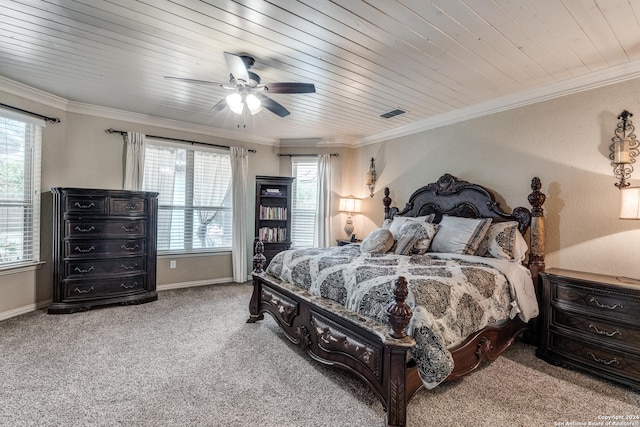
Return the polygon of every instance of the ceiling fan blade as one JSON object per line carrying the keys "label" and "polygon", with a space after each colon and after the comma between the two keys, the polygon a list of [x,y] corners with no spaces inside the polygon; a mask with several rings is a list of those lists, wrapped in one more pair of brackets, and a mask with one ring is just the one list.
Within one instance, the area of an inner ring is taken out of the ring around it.
{"label": "ceiling fan blade", "polygon": [[218,112],[223,110],[227,105],[226,101],[224,98],[221,100],[212,107],[211,110],[212,111]]}
{"label": "ceiling fan blade", "polygon": [[267,84],[267,90],[271,93],[283,93],[287,94],[298,93],[315,93],[315,88],[314,84],[308,83],[282,82],[278,83],[271,83]]}
{"label": "ceiling fan blade", "polygon": [[169,76],[164,76],[164,78],[170,80],[174,80],[189,83],[201,84],[222,86],[222,83],[218,82],[207,81],[194,79],[185,78]]}
{"label": "ceiling fan blade", "polygon": [[263,107],[281,117],[285,117],[291,113],[283,106],[277,102],[270,98],[260,93],[254,93],[259,98],[261,102]]}
{"label": "ceiling fan blade", "polygon": [[230,72],[236,80],[242,80],[246,82],[249,81],[249,76],[247,68],[243,60],[240,56],[226,52],[224,52],[224,57]]}

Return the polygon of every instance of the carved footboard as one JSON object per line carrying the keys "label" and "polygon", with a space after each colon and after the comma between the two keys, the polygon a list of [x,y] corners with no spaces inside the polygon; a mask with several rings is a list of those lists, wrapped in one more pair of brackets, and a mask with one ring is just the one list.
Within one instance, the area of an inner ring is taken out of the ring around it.
{"label": "carved footboard", "polygon": [[263,318],[264,313],[269,313],[279,324],[289,340],[307,351],[312,358],[326,364],[338,366],[357,375],[374,391],[387,410],[387,421],[389,426],[402,426],[406,424],[406,408],[409,400],[422,386],[415,368],[407,368],[408,353],[415,344],[414,338],[406,336],[405,329],[412,311],[403,303],[406,296],[406,281],[401,277],[396,286],[397,299],[388,309],[397,320],[395,330],[388,330],[386,326],[351,312],[343,307],[262,273],[253,272],[254,289],[250,305],[250,324]]}

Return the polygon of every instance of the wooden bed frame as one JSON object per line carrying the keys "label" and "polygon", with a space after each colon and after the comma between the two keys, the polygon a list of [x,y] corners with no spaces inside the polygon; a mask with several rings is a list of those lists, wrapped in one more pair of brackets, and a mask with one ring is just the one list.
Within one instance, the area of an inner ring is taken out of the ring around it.
{"label": "wooden bed frame", "polygon": [[[395,298],[388,308],[391,327],[363,317],[333,302],[314,295],[293,285],[266,274],[263,270],[264,255],[258,242],[254,259],[253,284],[254,288],[249,308],[250,313],[249,324],[263,319],[265,313],[269,313],[281,327],[289,340],[307,351],[312,358],[326,364],[339,366],[361,378],[381,400],[387,412],[387,425],[392,426],[405,426],[407,404],[423,385],[408,353],[416,341],[405,333],[412,313],[404,301],[407,295],[406,280],[399,276],[394,290]],[[540,179],[533,178],[531,185],[533,191],[528,198],[533,210],[521,207],[515,208],[511,214],[504,212],[490,192],[481,186],[457,179],[446,173],[437,182],[426,185],[414,192],[403,210],[390,207],[389,189],[385,187],[385,219],[395,216],[418,216],[435,213],[437,217],[443,214],[475,218],[491,218],[495,221],[518,221],[520,230],[523,234],[530,228],[528,265],[538,294],[538,273],[544,270],[544,221],[542,205],[546,196],[540,192]],[[450,350],[456,365],[447,380],[455,380],[472,372],[484,362],[496,360],[528,326],[517,318],[497,327],[489,326],[471,335],[462,343]],[[529,325],[531,335],[536,336],[535,318]]]}

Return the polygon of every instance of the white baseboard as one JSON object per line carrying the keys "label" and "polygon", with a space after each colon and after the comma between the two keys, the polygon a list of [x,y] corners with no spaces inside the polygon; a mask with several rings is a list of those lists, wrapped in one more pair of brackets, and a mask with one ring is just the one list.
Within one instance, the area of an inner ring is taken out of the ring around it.
{"label": "white baseboard", "polygon": [[[233,282],[233,280],[230,276],[229,278],[223,278],[184,282],[175,283],[160,285],[157,286],[157,291],[161,291],[173,289],[177,289],[198,286],[202,286]],[[0,321],[31,312],[48,307],[52,303],[51,299],[47,300],[3,312],[0,312]]]}
{"label": "white baseboard", "polygon": [[0,312],[0,321],[24,314],[41,309],[48,307],[51,304],[52,300],[48,300],[42,301],[35,304],[31,304],[4,312]]}
{"label": "white baseboard", "polygon": [[229,277],[227,278],[223,278],[211,279],[196,281],[183,282],[160,285],[156,286],[157,291],[162,291],[167,290],[198,286],[203,286],[216,284],[227,283],[233,282],[233,278]]}

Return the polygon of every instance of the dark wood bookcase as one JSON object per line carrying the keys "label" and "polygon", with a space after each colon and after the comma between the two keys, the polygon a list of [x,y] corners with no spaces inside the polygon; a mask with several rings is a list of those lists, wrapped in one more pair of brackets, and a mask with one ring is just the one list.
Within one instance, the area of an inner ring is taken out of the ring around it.
{"label": "dark wood bookcase", "polygon": [[265,268],[276,253],[291,248],[291,222],[293,187],[294,177],[256,176],[256,184],[255,241],[262,240],[264,247],[264,255],[266,259]]}

